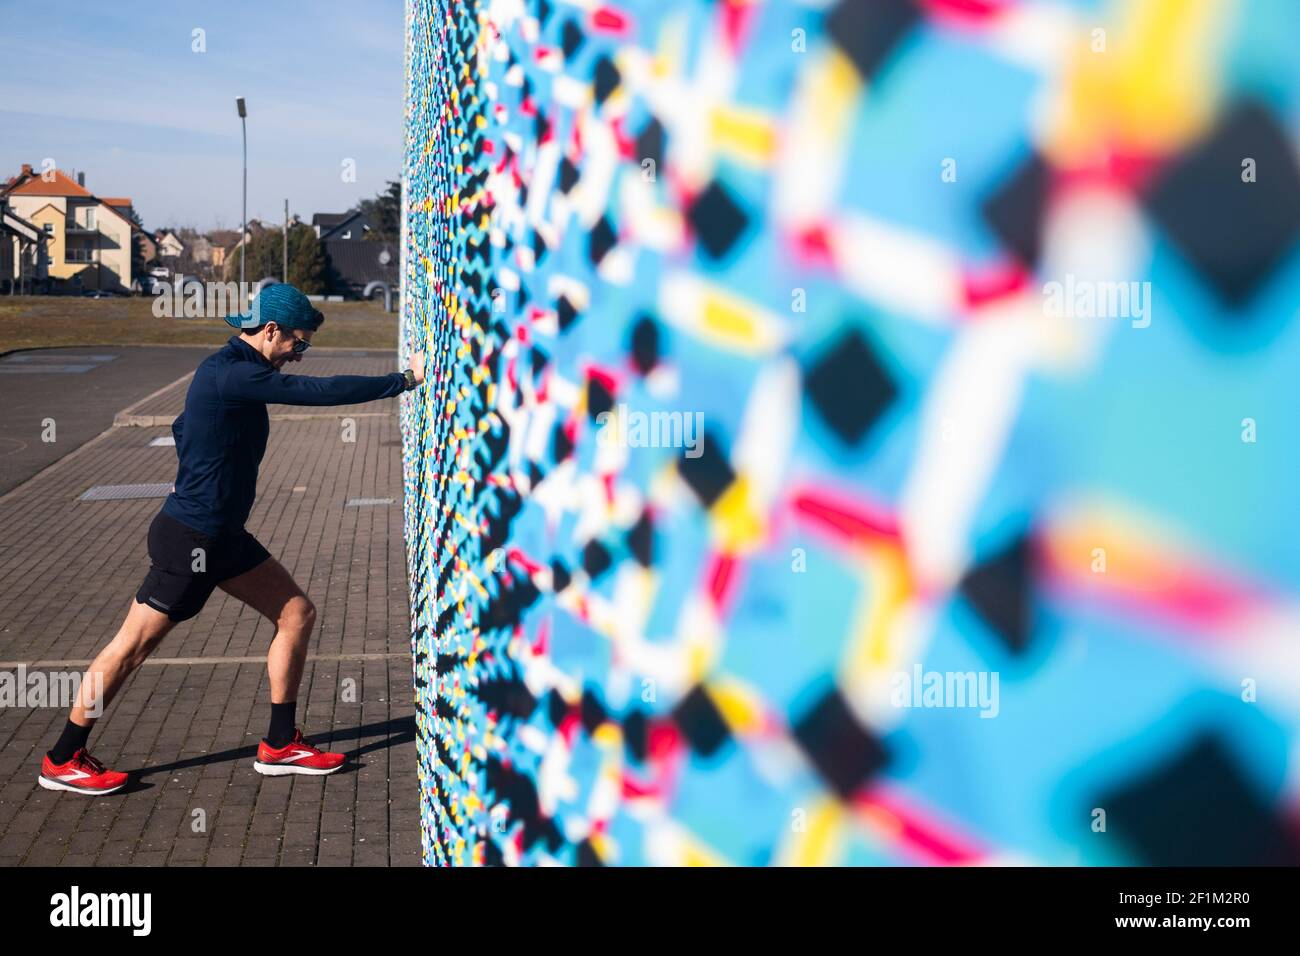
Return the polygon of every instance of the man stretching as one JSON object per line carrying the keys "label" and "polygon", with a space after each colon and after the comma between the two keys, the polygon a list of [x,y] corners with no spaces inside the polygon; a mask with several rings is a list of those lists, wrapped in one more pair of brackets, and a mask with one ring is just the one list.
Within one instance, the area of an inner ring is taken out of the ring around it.
{"label": "man stretching", "polygon": [[[174,488],[147,532],[151,566],[117,635],[91,663],[61,736],[44,758],[38,783],[44,788],[94,795],[110,794],[125,785],[127,774],[108,769],[87,752],[86,743],[95,718],[109,702],[174,625],[197,615],[216,586],[247,604],[276,624],[267,659],[271,690],[271,712],[268,733],[259,745],[254,769],[268,775],[333,773],[343,765],[344,755],[322,751],[306,743],[295,721],[296,699],[317,610],[291,576],[244,527],[254,502],[258,470],[270,432],[266,404],[325,406],[352,404],[387,398],[418,386],[424,379],[424,354],[414,354],[411,369],[380,376],[289,377],[279,373],[284,364],[300,361],[324,318],[301,292],[286,284],[268,286],[256,297],[250,314],[227,316],[225,320],[241,332],[198,366],[187,394],[184,411],[172,426],[179,462]],[[99,700],[92,700],[93,688],[102,688]]]}

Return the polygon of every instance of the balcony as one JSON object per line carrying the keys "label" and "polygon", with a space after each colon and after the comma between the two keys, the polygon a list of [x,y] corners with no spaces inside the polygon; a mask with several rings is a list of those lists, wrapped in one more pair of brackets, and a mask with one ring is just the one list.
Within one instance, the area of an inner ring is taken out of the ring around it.
{"label": "balcony", "polygon": [[87,226],[78,222],[72,218],[65,220],[65,233],[69,235],[93,235],[98,233],[98,229],[92,226]]}
{"label": "balcony", "polygon": [[65,262],[72,263],[92,263],[98,261],[95,254],[97,250],[90,248],[68,248],[65,252]]}

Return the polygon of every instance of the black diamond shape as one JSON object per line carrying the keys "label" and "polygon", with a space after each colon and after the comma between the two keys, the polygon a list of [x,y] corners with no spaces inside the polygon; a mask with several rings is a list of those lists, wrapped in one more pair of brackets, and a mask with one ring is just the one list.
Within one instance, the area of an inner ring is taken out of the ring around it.
{"label": "black diamond shape", "polygon": [[825,24],[828,34],[850,59],[864,78],[871,78],[900,40],[921,16],[912,0],[842,0],[826,17]]}
{"label": "black diamond shape", "polygon": [[706,757],[713,755],[731,738],[730,730],[702,685],[697,685],[677,704],[670,716],[681,730],[694,751]]}
{"label": "black diamond shape", "polygon": [[642,375],[647,374],[658,364],[661,348],[659,327],[654,318],[643,313],[638,318],[632,329],[630,347],[633,365]]}
{"label": "black diamond shape", "polygon": [[852,798],[865,781],[888,764],[888,755],[880,740],[860,723],[837,688],[832,687],[793,725],[793,735],[832,790],[844,799]]}
{"label": "black diamond shape", "polygon": [[623,723],[623,735],[625,744],[632,758],[639,763],[644,761],[648,751],[649,723],[644,712],[640,710],[633,710],[625,716]]}
{"label": "black diamond shape", "polygon": [[598,265],[604,257],[616,243],[617,237],[613,226],[607,216],[603,216],[592,229],[589,235],[588,255],[593,265]]}
{"label": "black diamond shape", "polygon": [[643,511],[632,527],[628,530],[626,540],[628,548],[638,563],[647,568],[653,565],[654,527],[648,511]]}
{"label": "black diamond shape", "polygon": [[577,866],[582,867],[603,867],[605,865],[596,851],[589,837],[576,846],[576,858]]}
{"label": "black diamond shape", "polygon": [[998,635],[1013,654],[1020,654],[1027,648],[1032,631],[1031,590],[1031,550],[1027,536],[1020,536],[1004,550],[981,562],[967,572],[960,584],[960,591],[972,605],[983,621]]}
{"label": "black diamond shape", "polygon": [[896,397],[897,390],[892,379],[859,329],[853,328],[845,333],[811,365],[804,376],[804,388],[811,402],[834,432],[847,444],[857,445]]}
{"label": "black diamond shape", "polygon": [[636,137],[637,160],[652,159],[657,167],[662,161],[665,142],[665,130],[661,123],[653,115]]}
{"label": "black diamond shape", "polygon": [[570,19],[563,24],[561,47],[565,60],[570,60],[584,42],[585,34],[579,25],[574,20]]}
{"label": "black diamond shape", "polygon": [[534,377],[543,369],[544,369],[549,361],[549,356],[540,347],[534,346],[530,351],[530,356],[531,366]]}
{"label": "black diamond shape", "polygon": [[621,79],[619,72],[613,63],[608,57],[602,56],[596,63],[594,86],[594,98],[597,105],[601,105],[617,87]]}
{"label": "black diamond shape", "polygon": [[568,706],[560,694],[553,689],[547,694],[547,715],[553,726],[559,726],[567,716]]}
{"label": "black diamond shape", "polygon": [[577,309],[565,295],[561,294],[557,299],[556,306],[558,326],[561,332],[567,331],[576,320],[579,314]]}
{"label": "black diamond shape", "polygon": [[552,453],[554,460],[557,464],[568,458],[574,449],[574,445],[562,425],[558,424],[553,428],[552,445]]}
{"label": "black diamond shape", "polygon": [[580,705],[580,720],[587,733],[592,734],[604,723],[610,718],[598,696],[592,688],[588,687],[583,690]]}
{"label": "black diamond shape", "polygon": [[1300,861],[1300,847],[1295,836],[1256,789],[1233,753],[1214,733],[1204,732],[1190,742],[1169,762],[1096,797],[1091,806],[1106,810],[1108,830],[1115,833],[1138,854],[1142,866],[1222,866],[1297,865]]}
{"label": "black diamond shape", "polygon": [[590,419],[595,422],[600,415],[613,409],[614,405],[614,399],[608,388],[600,379],[593,377],[588,379],[587,396],[587,408]]}
{"label": "black diamond shape", "polygon": [[558,177],[558,186],[561,193],[567,194],[578,181],[580,176],[578,168],[565,156],[561,161]]}
{"label": "black diamond shape", "polygon": [[477,696],[486,705],[505,714],[509,714],[519,718],[528,718],[536,708],[538,701],[531,693],[518,675],[510,674],[480,683],[477,689]]}
{"label": "black diamond shape", "polygon": [[705,507],[710,507],[735,480],[735,474],[719,443],[710,431],[705,430],[700,443],[698,456],[694,458],[683,456],[678,462],[679,474],[700,500]]}
{"label": "black diamond shape", "polygon": [[582,551],[581,562],[584,570],[590,579],[594,581],[599,579],[612,565],[612,556],[608,548],[598,541],[593,539],[585,544]]}
{"label": "black diamond shape", "polygon": [[749,222],[749,217],[720,182],[714,179],[696,198],[688,210],[688,218],[701,243],[712,259],[719,259],[731,249]]}
{"label": "black diamond shape", "polygon": [[[1235,105],[1207,138],[1176,160],[1151,188],[1146,205],[1174,244],[1227,305],[1239,306],[1247,301],[1287,255],[1300,229],[1300,173],[1291,144],[1267,108],[1248,100]],[[1254,159],[1256,182],[1242,182],[1244,159]]]}
{"label": "black diamond shape", "polygon": [[1034,154],[1024,161],[1004,184],[984,201],[981,210],[985,220],[1005,245],[1027,266],[1034,266],[1038,261],[1041,249],[1042,227],[1050,178],[1050,167],[1041,156]]}

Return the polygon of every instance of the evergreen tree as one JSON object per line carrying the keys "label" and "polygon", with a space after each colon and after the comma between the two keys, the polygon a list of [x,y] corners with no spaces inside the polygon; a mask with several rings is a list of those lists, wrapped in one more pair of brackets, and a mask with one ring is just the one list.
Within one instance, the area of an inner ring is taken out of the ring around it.
{"label": "evergreen tree", "polygon": [[[327,263],[323,248],[312,227],[299,223],[289,229],[288,282],[307,294],[324,294],[326,290]],[[267,276],[282,279],[283,231],[274,229],[267,229],[256,232],[248,246],[245,270],[247,282],[255,283]],[[237,278],[239,252],[232,256],[233,273]]]}
{"label": "evergreen tree", "polygon": [[389,181],[385,190],[381,192],[373,199],[364,200],[358,205],[361,211],[368,214],[373,227],[365,236],[369,240],[394,242],[399,236],[401,209],[401,186],[399,181]]}

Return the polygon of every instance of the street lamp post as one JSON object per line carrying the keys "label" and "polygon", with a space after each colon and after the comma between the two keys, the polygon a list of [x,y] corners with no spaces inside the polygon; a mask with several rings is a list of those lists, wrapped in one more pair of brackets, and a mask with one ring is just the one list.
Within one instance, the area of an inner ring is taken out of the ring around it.
{"label": "street lamp post", "polygon": [[241,129],[243,141],[243,191],[242,214],[242,229],[240,247],[240,278],[241,296],[245,285],[245,266],[246,248],[248,239],[246,210],[247,204],[247,164],[246,109],[245,99],[241,96],[236,98],[237,111],[241,121]]}

